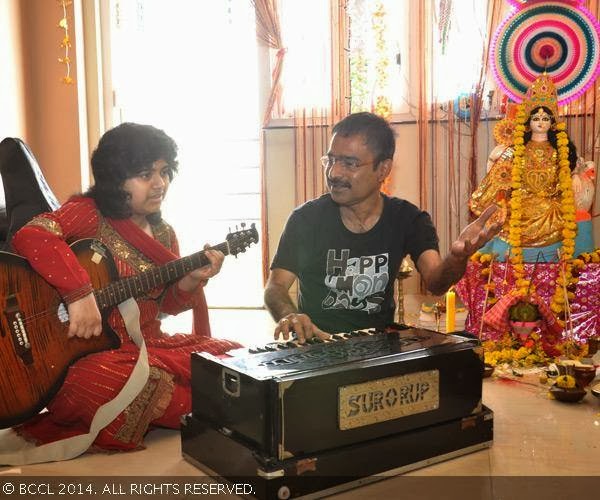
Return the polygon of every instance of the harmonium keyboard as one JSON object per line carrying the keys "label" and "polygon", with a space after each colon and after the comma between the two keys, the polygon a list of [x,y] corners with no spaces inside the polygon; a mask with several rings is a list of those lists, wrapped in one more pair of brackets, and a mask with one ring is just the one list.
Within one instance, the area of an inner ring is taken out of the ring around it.
{"label": "harmonium keyboard", "polygon": [[315,340],[309,343],[279,342],[231,352],[231,357],[219,358],[207,353],[192,353],[192,412],[182,418],[182,450],[185,458],[205,470],[226,478],[254,478],[254,495],[265,498],[296,497],[324,489],[333,491],[374,480],[383,473],[400,472],[491,446],[493,415],[481,402],[483,365],[481,347],[476,339],[460,334],[446,334],[396,325],[385,330],[359,331],[335,335],[328,341]]}

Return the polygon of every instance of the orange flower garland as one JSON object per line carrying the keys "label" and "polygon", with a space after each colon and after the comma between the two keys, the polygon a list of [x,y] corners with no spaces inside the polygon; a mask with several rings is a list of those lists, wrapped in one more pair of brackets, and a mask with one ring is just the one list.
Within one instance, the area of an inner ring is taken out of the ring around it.
{"label": "orange flower garland", "polygon": [[559,320],[563,319],[566,306],[565,301],[575,296],[565,297],[564,288],[568,289],[569,284],[576,281],[572,274],[573,264],[573,258],[575,246],[575,238],[577,234],[577,226],[575,220],[575,206],[569,159],[568,137],[565,131],[566,127],[565,123],[558,123],[556,127],[558,131],[557,135],[557,139],[559,166],[559,173],[558,173],[560,189],[562,194],[561,201],[561,213],[563,217],[564,224],[562,232],[563,238],[563,243],[560,261],[564,267],[564,278],[558,275],[556,289],[550,305],[551,309],[560,316]]}
{"label": "orange flower garland", "polygon": [[392,108],[390,100],[385,94],[387,90],[389,58],[387,52],[387,43],[385,38],[386,22],[387,16],[383,2],[378,2],[372,17],[372,27],[375,40],[377,58],[375,67],[376,75],[375,87],[381,93],[375,97],[374,113],[388,120],[392,113]]}
{"label": "orange flower garland", "polygon": [[511,247],[510,262],[512,263],[516,289],[515,293],[524,297],[527,295],[530,283],[525,277],[525,272],[521,241],[522,227],[522,176],[524,165],[524,153],[525,149],[524,142],[525,123],[527,118],[523,103],[517,107],[516,124],[514,134],[513,158],[511,176],[511,187],[509,231],[508,240]]}
{"label": "orange flower garland", "polygon": [[63,15],[59,22],[58,27],[64,30],[64,35],[60,45],[64,49],[65,53],[64,57],[58,58],[59,62],[65,65],[66,75],[62,77],[61,81],[66,84],[73,84],[74,80],[71,76],[71,61],[69,51],[71,45],[71,41],[69,33],[69,26],[67,16],[67,7],[72,4],[72,0],[58,0],[62,8]]}

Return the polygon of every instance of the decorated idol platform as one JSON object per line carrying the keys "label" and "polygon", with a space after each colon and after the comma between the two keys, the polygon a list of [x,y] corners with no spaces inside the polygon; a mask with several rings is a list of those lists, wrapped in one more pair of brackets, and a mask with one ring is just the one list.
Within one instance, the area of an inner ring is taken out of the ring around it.
{"label": "decorated idol platform", "polygon": [[476,217],[492,204],[498,207],[494,220],[503,224],[499,234],[470,259],[464,276],[456,286],[456,292],[468,312],[463,328],[482,342],[487,374],[518,380],[531,373],[528,383],[547,386],[551,397],[568,402],[581,401],[587,394],[600,395],[600,381],[595,379],[600,360],[600,254],[593,236],[594,203],[596,195],[596,168],[589,148],[582,152],[575,143],[583,137],[569,134],[569,123],[580,129],[587,116],[580,111],[586,109],[587,91],[594,84],[599,72],[599,23],[583,2],[575,0],[533,1],[509,0],[515,8],[500,25],[491,44],[490,65],[499,89],[504,93],[505,115],[494,127],[495,147],[490,152],[485,173],[469,199],[469,211]]}

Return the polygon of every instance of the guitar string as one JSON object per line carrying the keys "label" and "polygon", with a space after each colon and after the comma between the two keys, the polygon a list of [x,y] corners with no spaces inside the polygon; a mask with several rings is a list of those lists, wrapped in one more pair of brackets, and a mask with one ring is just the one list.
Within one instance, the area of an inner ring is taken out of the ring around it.
{"label": "guitar string", "polygon": [[[178,265],[174,263],[181,263],[186,260],[193,260],[194,257],[204,258],[205,250],[197,253],[177,260],[158,267],[146,273],[129,276],[103,288],[99,293],[107,293],[109,296],[113,293],[119,296],[119,291],[118,286],[130,288],[129,292],[132,293],[130,282],[141,281],[144,276],[149,277],[151,276],[160,280],[164,279],[161,274],[163,270],[167,270],[167,278],[169,275],[169,265]],[[50,308],[39,311],[35,314],[23,317],[22,320],[23,324],[28,324],[54,314],[55,309],[58,308],[64,301],[54,301]],[[231,250],[231,243],[227,244],[225,242],[210,248],[223,251],[227,254],[234,255]],[[141,289],[137,289],[138,292],[151,290],[153,288],[144,289],[143,284]],[[245,242],[236,242],[241,248],[245,248]],[[154,282],[154,289],[166,283],[158,283]],[[173,269],[176,273],[178,269]],[[249,243],[254,242],[250,239]],[[98,300],[96,293],[96,300]]]}
{"label": "guitar string", "polygon": [[[144,292],[163,285],[165,279],[162,275],[163,271],[166,271],[168,279],[170,271],[177,273],[177,269],[171,268],[179,264],[169,263],[163,267],[158,267],[144,274],[128,276],[97,291],[96,300],[99,301],[99,295],[107,295],[110,299],[111,295],[119,297],[120,293],[128,287],[129,293],[134,295],[134,290],[138,292]],[[53,314],[63,301],[58,300],[54,300],[50,307],[42,310],[32,315],[26,316],[22,318],[23,324],[30,324],[43,318]],[[135,284],[136,281],[141,282],[144,277],[148,277],[147,282],[150,287],[150,277],[154,282],[152,288],[144,289],[143,283]],[[173,262],[179,263],[188,257]],[[107,307],[116,304],[108,304]],[[155,282],[158,278],[159,282]],[[169,265],[172,265],[170,270]]]}

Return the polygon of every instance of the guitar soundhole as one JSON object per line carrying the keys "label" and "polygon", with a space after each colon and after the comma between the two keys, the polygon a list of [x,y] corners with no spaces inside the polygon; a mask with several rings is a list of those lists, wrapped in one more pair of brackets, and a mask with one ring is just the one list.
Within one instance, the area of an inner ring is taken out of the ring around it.
{"label": "guitar soundhole", "polygon": [[69,321],[69,315],[66,307],[64,303],[60,303],[57,310],[57,316],[59,320],[61,323],[65,323]]}

